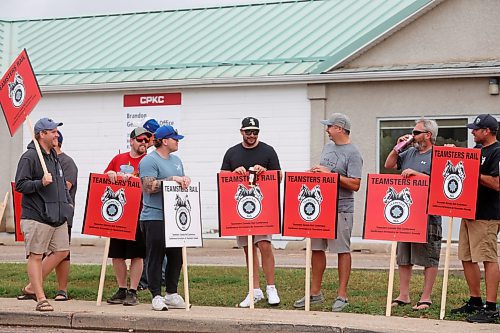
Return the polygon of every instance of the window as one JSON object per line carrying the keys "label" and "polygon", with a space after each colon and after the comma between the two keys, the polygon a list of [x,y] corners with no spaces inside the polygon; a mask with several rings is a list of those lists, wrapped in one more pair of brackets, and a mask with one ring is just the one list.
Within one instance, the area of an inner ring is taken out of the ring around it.
{"label": "window", "polygon": [[[386,120],[380,120],[379,125],[380,130],[379,135],[379,173],[399,173],[398,170],[384,168],[385,161],[388,155],[393,148],[398,138],[405,134],[410,134],[415,124],[415,119]],[[448,119],[442,119],[430,118],[436,120],[439,128],[438,132],[438,136],[436,140],[436,145],[441,146],[445,144],[454,144],[458,147],[468,147],[469,131],[465,126],[471,121],[466,117],[462,118]]]}

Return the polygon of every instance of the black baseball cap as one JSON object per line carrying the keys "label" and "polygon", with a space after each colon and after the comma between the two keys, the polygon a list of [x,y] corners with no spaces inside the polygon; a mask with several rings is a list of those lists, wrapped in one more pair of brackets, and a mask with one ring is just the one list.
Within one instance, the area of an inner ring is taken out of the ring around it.
{"label": "black baseball cap", "polygon": [[494,117],[489,114],[481,114],[477,116],[473,122],[467,125],[467,128],[472,129],[481,129],[488,128],[493,131],[496,132],[498,129],[498,122]]}

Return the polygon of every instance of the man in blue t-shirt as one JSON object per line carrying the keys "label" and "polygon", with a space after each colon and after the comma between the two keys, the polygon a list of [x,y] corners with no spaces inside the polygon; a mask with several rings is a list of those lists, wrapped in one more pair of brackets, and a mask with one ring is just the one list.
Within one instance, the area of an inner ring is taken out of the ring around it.
{"label": "man in blue t-shirt", "polygon": [[[277,154],[271,146],[263,142],[259,141],[258,136],[260,131],[258,119],[251,117],[247,117],[242,120],[240,132],[243,138],[242,142],[228,149],[224,156],[221,168],[221,172],[235,172],[244,175],[252,166],[255,171],[258,174],[267,170],[281,170]],[[271,241],[271,235],[257,235],[253,237],[254,243],[253,250],[254,288],[254,302],[258,302],[264,298],[263,293],[259,285],[259,263],[256,249],[259,248],[262,259],[262,264],[267,283],[266,291],[269,305],[276,305],[280,303],[280,299],[277,292],[274,282],[275,274],[275,264]],[[243,247],[246,255],[248,250],[247,237],[243,236],[237,236],[237,242],[239,247]],[[238,305],[241,307],[250,307],[250,294]]]}
{"label": "man in blue t-shirt", "polygon": [[[183,139],[172,126],[165,125],[158,128],[154,134],[154,145],[156,149],[142,159],[139,165],[139,174],[142,183],[143,199],[143,205],[140,217],[140,225],[145,237],[147,265],[148,287],[152,295],[152,309],[158,311],[165,311],[169,308],[185,308],[184,299],[177,293],[177,289],[182,263],[182,248],[165,248],[165,226],[162,199],[162,181],[175,181],[184,188],[188,187],[191,181],[189,177],[185,176],[182,161],[172,153],[178,150],[179,140]],[[165,254],[167,258],[166,277],[166,297],[161,297],[162,264]]]}

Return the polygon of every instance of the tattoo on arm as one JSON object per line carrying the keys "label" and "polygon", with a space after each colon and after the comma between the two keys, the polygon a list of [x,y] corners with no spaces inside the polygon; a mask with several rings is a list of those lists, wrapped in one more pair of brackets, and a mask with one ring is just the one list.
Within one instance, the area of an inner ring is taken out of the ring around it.
{"label": "tattoo on arm", "polygon": [[145,192],[150,194],[159,192],[161,188],[160,189],[161,181],[158,180],[154,177],[144,177],[140,180],[142,180],[142,187]]}

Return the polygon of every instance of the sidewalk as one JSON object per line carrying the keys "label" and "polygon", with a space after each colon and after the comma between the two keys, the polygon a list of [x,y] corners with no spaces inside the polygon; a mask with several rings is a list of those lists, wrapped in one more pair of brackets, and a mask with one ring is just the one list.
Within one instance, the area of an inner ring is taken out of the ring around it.
{"label": "sidewalk", "polygon": [[65,302],[51,302],[56,311],[49,313],[41,313],[34,311],[35,301],[18,301],[14,299],[0,298],[0,325],[39,326],[94,330],[104,330],[152,332],[222,332],[226,333],[255,332],[313,332],[317,333],[328,332],[348,333],[377,332],[383,333],[410,332],[426,333],[435,332],[445,333],[500,332],[500,325],[490,324],[474,324],[458,321],[445,321],[411,318],[378,316],[344,313],[308,312],[297,310],[249,309],[193,306],[190,311],[182,310],[172,310],[164,312],[152,311],[149,303],[131,307],[104,304],[98,308],[94,302],[72,300]]}

